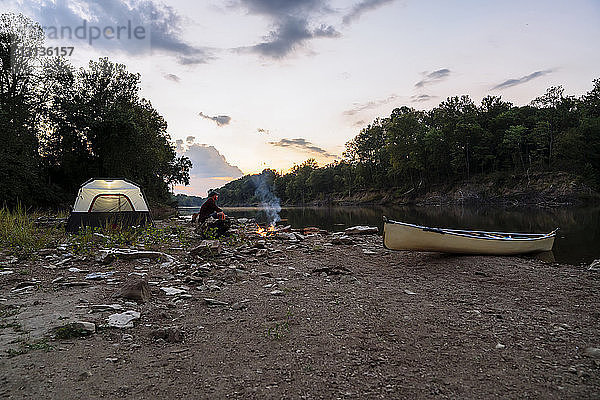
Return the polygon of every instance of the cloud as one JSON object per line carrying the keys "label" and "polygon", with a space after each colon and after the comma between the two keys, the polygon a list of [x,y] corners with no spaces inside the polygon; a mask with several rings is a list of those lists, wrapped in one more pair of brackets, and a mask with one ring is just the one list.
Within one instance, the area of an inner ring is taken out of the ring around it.
{"label": "cloud", "polygon": [[116,27],[122,26],[143,27],[143,33],[137,38],[128,35],[118,39],[114,38],[110,39],[101,37],[91,42],[92,46],[106,50],[116,50],[135,55],[139,55],[152,51],[174,56],[181,64],[204,63],[214,58],[210,49],[191,45],[182,39],[184,21],[174,8],[156,0],[104,0],[100,1],[90,0],[41,0],[34,2],[24,2],[13,0],[7,2],[10,6],[17,7],[17,11],[30,15],[44,27],[48,38],[53,39],[52,32],[57,40],[73,42],[82,41],[90,44],[90,33],[87,34],[85,39],[69,38],[60,34],[63,27],[69,28],[73,31],[82,25],[85,19],[87,27],[93,26],[101,30],[110,26],[116,34]]}
{"label": "cloud", "polygon": [[211,120],[213,121],[220,127],[228,125],[231,121],[231,117],[226,115],[211,116],[207,115],[200,111],[199,116],[205,119]]}
{"label": "cloud", "polygon": [[184,145],[184,141],[180,139],[178,139],[175,141],[176,145],[176,151],[181,153],[185,151]]}
{"label": "cloud", "polygon": [[240,48],[236,50],[253,52],[268,57],[276,59],[282,58],[292,53],[297,49],[305,45],[307,41],[317,38],[335,38],[342,35],[333,26],[322,23],[318,24],[314,21],[323,15],[331,12],[326,1],[312,0],[239,0],[238,6],[246,8],[250,14],[261,15],[269,18],[272,22],[272,30],[263,37],[263,41],[255,45]]}
{"label": "cloud", "polygon": [[509,79],[493,87],[492,86],[492,90],[502,89],[511,87],[526,83],[536,78],[549,74],[554,71],[550,70],[540,70],[542,71],[537,71],[530,74],[517,79]]}
{"label": "cloud", "polygon": [[354,126],[359,126],[357,127],[363,126],[367,123],[363,120],[358,120],[360,121],[356,121],[353,125]]}
{"label": "cloud", "polygon": [[209,146],[205,144],[193,144],[180,154],[187,157],[192,161],[193,165],[189,175],[196,178],[227,179],[234,179],[243,175],[242,171],[236,166],[230,165],[222,154],[213,146]]}
{"label": "cloud", "polygon": [[352,116],[359,113],[359,112],[379,107],[379,106],[387,104],[399,98],[399,95],[393,94],[386,98],[378,100],[370,101],[366,103],[360,104],[355,103],[355,107],[351,109],[344,111],[343,114],[348,116]]}
{"label": "cloud", "polygon": [[356,20],[360,18],[361,15],[369,11],[374,10],[384,5],[394,2],[396,0],[363,0],[353,6],[349,12],[343,17],[343,24],[347,25]]}
{"label": "cloud", "polygon": [[[150,0],[133,0],[139,9],[141,14],[150,21],[151,31],[151,39],[152,51],[156,50],[176,56],[179,63],[185,65],[206,63],[215,58],[210,48],[195,46],[188,43],[181,38],[183,29],[183,20],[173,7]],[[121,0],[109,0],[119,2]]]}
{"label": "cloud", "polygon": [[447,68],[443,68],[429,73],[425,73],[423,79],[415,84],[415,87],[419,87],[419,88],[423,87],[428,84],[435,83],[441,81],[445,79],[450,75],[451,71]]}
{"label": "cloud", "polygon": [[270,142],[268,143],[276,147],[282,147],[291,148],[305,152],[311,153],[323,156],[325,157],[334,158],[339,156],[332,154],[308,141],[302,138],[290,139],[286,139],[284,138],[277,142]]}
{"label": "cloud", "polygon": [[187,136],[186,138],[186,142],[189,144],[191,144],[195,141],[195,137],[193,136]]}
{"label": "cloud", "polygon": [[425,94],[421,94],[419,95],[415,95],[411,96],[411,101],[416,103],[419,102],[424,102],[437,98],[437,96],[433,96]]}
{"label": "cloud", "polygon": [[259,133],[270,134],[270,131],[267,129],[262,128],[258,128],[257,131]]}
{"label": "cloud", "polygon": [[180,82],[180,77],[174,74],[166,74],[164,75],[165,79],[178,83]]}

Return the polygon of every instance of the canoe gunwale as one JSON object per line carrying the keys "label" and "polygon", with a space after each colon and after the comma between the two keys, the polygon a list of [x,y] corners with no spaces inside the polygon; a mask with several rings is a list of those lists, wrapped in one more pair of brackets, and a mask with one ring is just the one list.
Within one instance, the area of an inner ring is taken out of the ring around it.
{"label": "canoe gunwale", "polygon": [[[556,236],[558,229],[556,229],[548,233],[542,234],[513,233],[505,232],[478,231],[460,230],[441,228],[434,228],[396,221],[385,218],[384,221],[385,224],[394,224],[401,225],[422,230],[430,233],[445,234],[475,239],[498,241],[509,242],[507,241],[520,242],[528,242],[547,239]],[[502,235],[497,237],[474,235],[475,234],[479,234],[486,235],[490,234],[495,235]],[[510,235],[516,236],[518,237],[509,237]]]}

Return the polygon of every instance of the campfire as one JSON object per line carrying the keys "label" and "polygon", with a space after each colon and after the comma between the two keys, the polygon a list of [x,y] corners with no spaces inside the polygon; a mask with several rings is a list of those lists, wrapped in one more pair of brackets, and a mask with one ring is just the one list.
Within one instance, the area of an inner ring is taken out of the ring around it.
{"label": "campfire", "polygon": [[277,231],[274,224],[270,224],[268,227],[264,228],[257,224],[257,228],[256,232],[259,236],[264,237],[271,236],[269,235],[274,235]]}

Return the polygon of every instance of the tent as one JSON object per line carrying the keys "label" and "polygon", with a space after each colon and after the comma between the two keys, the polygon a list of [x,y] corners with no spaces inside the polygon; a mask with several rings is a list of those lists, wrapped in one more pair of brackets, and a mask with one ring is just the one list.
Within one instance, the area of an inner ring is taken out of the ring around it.
{"label": "tent", "polygon": [[67,221],[66,232],[77,232],[81,226],[98,227],[115,224],[120,224],[125,226],[144,225],[148,224],[151,220],[147,203],[139,186],[131,181],[124,179],[90,179],[81,186],[71,213]]}

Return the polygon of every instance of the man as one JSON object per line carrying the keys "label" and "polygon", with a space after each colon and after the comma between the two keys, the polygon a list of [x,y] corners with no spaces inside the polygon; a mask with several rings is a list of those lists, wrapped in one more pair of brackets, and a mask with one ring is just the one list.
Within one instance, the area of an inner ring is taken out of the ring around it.
{"label": "man", "polygon": [[193,216],[192,221],[195,222],[197,218],[200,225],[207,220],[211,216],[217,219],[223,220],[226,216],[222,210],[216,204],[218,197],[218,193],[215,191],[210,191],[208,194],[208,198],[201,207],[199,212]]}

